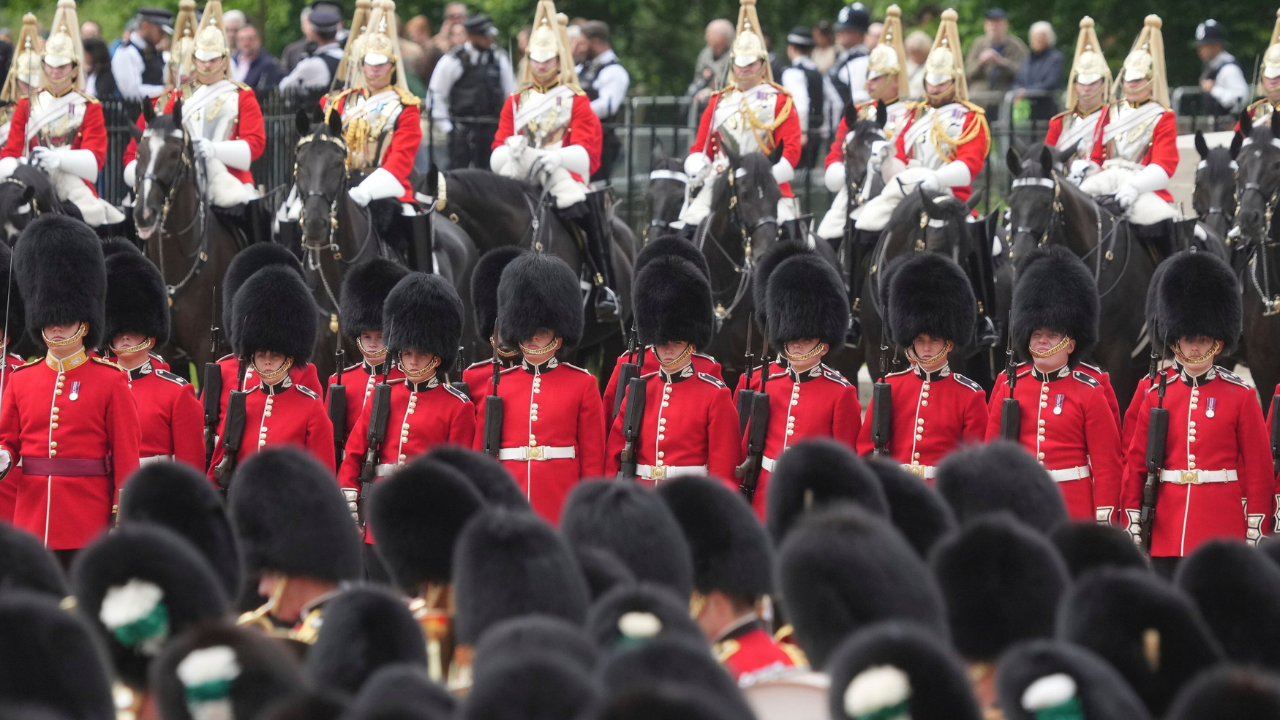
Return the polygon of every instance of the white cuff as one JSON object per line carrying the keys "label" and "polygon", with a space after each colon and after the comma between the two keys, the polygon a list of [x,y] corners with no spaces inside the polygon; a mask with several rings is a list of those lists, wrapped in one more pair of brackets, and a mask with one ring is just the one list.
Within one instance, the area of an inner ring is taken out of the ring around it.
{"label": "white cuff", "polygon": [[19,164],[18,158],[14,157],[0,159],[0,179],[4,179],[10,177],[17,168]]}
{"label": "white cuff", "polygon": [[960,161],[954,161],[942,167],[936,173],[940,185],[947,187],[959,187],[971,185],[972,176],[967,165]]}
{"label": "white cuff", "polygon": [[371,200],[401,197],[405,191],[402,183],[390,172],[380,167],[373,171],[357,186],[369,194]]}
{"label": "white cuff", "polygon": [[490,162],[491,170],[495,173],[501,173],[502,168],[506,166],[511,159],[511,150],[507,145],[503,144],[491,152]]}
{"label": "white cuff", "polygon": [[776,182],[780,185],[787,183],[794,179],[795,175],[795,170],[791,163],[783,157],[772,168],[772,175]]}
{"label": "white cuff", "polygon": [[847,178],[845,163],[838,160],[827,167],[824,178],[825,185],[828,191],[834,193],[839,191],[845,184]]}
{"label": "white cuff", "polygon": [[136,188],[136,171],[137,161],[136,159],[129,162],[125,167],[123,173],[123,179],[126,185],[131,189]]}
{"label": "white cuff", "polygon": [[702,172],[711,162],[710,158],[704,153],[700,152],[690,153],[684,162],[684,169],[686,174],[690,176],[695,176]]}
{"label": "white cuff", "polygon": [[576,145],[561,146],[556,152],[559,156],[561,166],[585,179],[590,175],[590,160],[587,151],[584,147]]}
{"label": "white cuff", "polygon": [[1169,176],[1161,166],[1153,164],[1144,167],[1132,176],[1128,182],[1131,185],[1141,193],[1151,192],[1166,189],[1169,183]]}
{"label": "white cuff", "polygon": [[252,161],[250,148],[248,142],[244,140],[227,140],[213,143],[215,157],[229,167],[244,171],[249,169]]}

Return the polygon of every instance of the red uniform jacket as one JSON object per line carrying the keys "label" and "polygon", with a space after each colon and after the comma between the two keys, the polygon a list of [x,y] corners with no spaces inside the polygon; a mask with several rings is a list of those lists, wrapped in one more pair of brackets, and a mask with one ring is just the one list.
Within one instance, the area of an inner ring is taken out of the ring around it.
{"label": "red uniform jacket", "polygon": [[[1138,417],[1142,409],[1142,404],[1147,390],[1154,386],[1149,377],[1144,376],[1139,381],[1131,401],[1126,410],[1121,431],[1121,447],[1127,452]],[[1163,370],[1169,377],[1170,381],[1176,380],[1178,369],[1174,367],[1168,367]],[[1145,472],[1145,459],[1143,468]]]}
{"label": "red uniform jacket", "polygon": [[832,136],[832,140],[829,151],[824,162],[824,167],[830,167],[834,162],[844,162],[844,154],[845,138],[849,131],[847,124],[846,118],[842,115],[835,134]]}
{"label": "red uniform jacket", "polygon": [[[886,376],[884,381],[890,384],[893,407],[888,449],[890,456],[932,485],[937,467],[945,456],[962,445],[983,443],[988,420],[985,390],[974,381],[950,370],[949,365],[929,374],[916,366]],[[857,450],[860,455],[870,455],[874,450],[871,418],[875,408],[873,398],[858,437]]]}
{"label": "red uniform jacket", "polygon": [[[1079,371],[1073,372],[1066,366],[1046,376],[1029,365],[1019,373],[1014,395],[1021,407],[1020,444],[1050,471],[1063,494],[1071,520],[1093,520],[1109,522],[1119,505],[1123,474],[1119,433],[1099,382]],[[997,380],[990,399],[986,439],[990,441],[1000,438],[1001,402],[1010,394],[1003,372]]]}
{"label": "red uniform jacket", "polygon": [[[604,469],[603,409],[594,375],[553,357],[538,367],[526,362],[503,371],[497,395],[503,399],[503,419],[499,459],[525,493],[537,515],[558,526],[561,510],[569,492],[583,479],[600,477]],[[476,404],[477,420],[473,448],[483,450],[485,396],[480,396]],[[550,455],[568,455],[571,449],[573,457],[546,457]]]}
{"label": "red uniform jacket", "polygon": [[[0,447],[10,453],[13,465],[23,458],[25,467],[17,483],[13,524],[34,533],[50,549],[74,549],[84,547],[109,525],[112,511],[125,480],[139,465],[139,425],[136,404],[124,370],[103,359],[77,355],[64,361],[65,371],[59,372],[44,359],[34,361],[13,372],[6,389],[5,413],[0,418]],[[93,474],[89,468],[63,468],[64,475],[40,474],[35,462],[95,462],[103,469]]]}
{"label": "red uniform jacket", "polygon": [[[263,117],[255,92],[247,86],[237,83],[238,87],[239,109],[235,123],[226,139],[246,141],[250,149],[251,160],[257,161],[266,147],[266,140]],[[171,114],[175,98],[179,94],[174,92],[166,92],[154,101],[155,110],[161,114]],[[251,170],[241,170],[227,166],[228,172],[242,183],[254,184]],[[122,159],[124,166],[136,159],[136,140],[130,139]],[[141,114],[137,121],[138,130],[145,130],[147,125]],[[163,108],[159,105],[163,99]]]}
{"label": "red uniform jacket", "polygon": [[[246,418],[244,434],[237,457],[237,465],[241,464],[251,456],[268,446],[294,445],[308,451],[327,468],[335,468],[335,454],[332,425],[323,402],[318,394],[287,378],[275,386],[260,385],[246,397]],[[209,478],[214,479],[214,471],[225,454],[225,429],[227,418],[224,410],[220,423],[218,436],[208,473]]]}
{"label": "red uniform jacket", "polygon": [[[807,438],[831,438],[843,443],[852,449],[856,446],[861,422],[861,408],[857,395],[857,386],[852,384],[839,373],[824,365],[820,364],[798,375],[790,370],[772,375],[767,385],[770,413],[764,453],[764,461],[752,504],[761,520],[765,520],[768,483],[773,465],[788,447]],[[740,451],[744,458],[747,452],[747,440],[751,431],[749,422],[740,444]]]}
{"label": "red uniform jacket", "polygon": [[[799,167],[802,150],[802,134],[799,120],[793,105],[786,117],[778,127],[773,130],[772,142],[766,144],[770,152],[780,143],[784,145],[782,157],[788,161],[793,168]],[[712,96],[708,105],[701,117],[697,135],[691,147],[691,152],[703,152],[714,161],[719,151],[718,142],[718,135],[711,126],[722,90]],[[775,118],[782,113],[787,103],[791,102],[791,95],[779,85],[773,84],[778,91],[775,108]],[[790,182],[780,184],[783,197],[795,197]]]}
{"label": "red uniform jacket", "polygon": [[[95,155],[99,172],[103,169],[107,150],[107,136],[102,108],[98,101],[91,97],[85,96],[86,106],[85,114],[81,125],[68,148],[91,150]],[[26,126],[30,112],[30,102],[25,96],[17,101],[10,123],[10,128],[7,142],[0,150],[0,159],[11,157],[21,157],[24,153]],[[33,137],[29,144],[30,150],[39,146],[38,137]],[[97,196],[96,189],[93,184],[85,181],[86,186]]]}
{"label": "red uniform jacket", "polygon": [[[761,372],[762,366],[757,365],[752,368],[753,372],[749,383],[745,372],[740,374],[734,391],[735,398],[737,393],[744,389],[748,389],[754,391],[759,391],[761,384]],[[768,369],[771,374],[786,373],[790,366],[776,360],[768,364]]]}
{"label": "red uniform jacket", "polygon": [[[389,382],[392,386],[389,419],[385,439],[381,446],[375,471],[375,481],[385,477],[401,466],[441,444],[449,444],[467,447],[475,436],[475,410],[471,402],[459,391],[435,377],[414,385],[403,377]],[[365,454],[369,448],[368,435],[372,406],[371,402],[365,404],[352,433],[348,437],[344,457],[338,475],[340,487],[361,490],[359,479]],[[365,541],[372,543],[374,537],[366,526]]]}
{"label": "red uniform jacket", "polygon": [[[1159,118],[1154,128],[1150,145],[1141,162],[1144,165],[1159,164],[1172,179],[1179,162],[1179,153],[1177,147],[1177,127],[1175,114],[1167,109]],[[1099,120],[1095,132],[1093,153],[1091,160],[1101,166],[1110,156],[1110,152],[1103,142],[1103,134],[1111,116],[1109,108]],[[1166,190],[1160,190],[1154,193],[1167,202],[1173,202],[1172,195]]]}
{"label": "red uniform jacket", "polygon": [[157,369],[149,361],[138,368],[128,371],[130,386],[137,404],[137,413],[140,426],[140,463],[163,460],[176,460],[204,470],[206,461],[203,434],[203,409],[189,381],[167,370]]}
{"label": "red uniform jacket", "polygon": [[[984,115],[972,109],[966,116],[961,132],[962,136],[976,133],[971,140],[956,146],[950,161],[962,161],[968,168],[971,175],[971,182],[977,179],[984,166],[990,145],[989,131],[985,125]],[[916,107],[908,112],[894,138],[897,158],[905,164],[913,158],[906,152],[905,139],[911,127],[924,108]],[[958,186],[950,188],[955,197],[962,202],[967,202],[972,193],[972,186]]]}
{"label": "red uniform jacket", "polygon": [[[738,418],[728,387],[710,375],[697,373],[690,364],[670,375],[662,370],[645,375],[646,403],[635,455],[640,469],[637,480],[650,486],[681,475],[707,475],[719,479],[736,491],[738,487],[734,473],[741,460]],[[608,477],[615,477],[620,466],[620,455],[626,445],[623,430],[626,400],[610,431],[605,471]]]}
{"label": "red uniform jacket", "polygon": [[[492,386],[493,364],[491,360],[477,361],[463,370],[462,379],[468,387],[468,393],[473,402],[478,404],[481,398],[492,393]],[[500,358],[503,371],[509,367],[508,361]]]}
{"label": "red uniform jacket", "polygon": [[[389,171],[401,182],[405,192],[399,199],[400,202],[414,202],[414,194],[409,178],[418,149],[422,142],[421,111],[420,103],[404,104],[402,96],[402,110],[398,113],[390,144],[382,158],[380,167]],[[368,93],[363,89],[353,89],[337,96],[334,110],[340,114],[343,110],[346,98],[349,93]],[[324,96],[320,102],[322,108],[327,108],[331,96]]]}
{"label": "red uniform jacket", "polygon": [[[618,357],[606,386],[602,399],[605,407],[606,419],[606,432],[611,428],[613,419],[613,406],[616,395],[621,364],[628,361],[629,354],[625,353]],[[712,356],[701,353],[693,352],[691,359],[695,372],[708,374],[723,382],[722,370],[721,366]],[[659,365],[656,353],[651,346],[646,346],[646,352],[643,358],[642,373],[646,368],[657,369]],[[641,358],[637,357],[637,363]]]}
{"label": "red uniform jacket", "polygon": [[[1192,378],[1184,372],[1167,384],[1163,407],[1170,412],[1164,462],[1167,473],[1159,484],[1152,538],[1152,557],[1179,557],[1191,554],[1205,541],[1220,537],[1257,540],[1271,508],[1275,484],[1266,432],[1256,391],[1236,376],[1217,366],[1199,378]],[[1142,490],[1146,476],[1145,466],[1149,410],[1158,403],[1157,390],[1153,387],[1145,393],[1128,450],[1128,471],[1122,501],[1132,533],[1140,512]],[[1224,482],[1213,481],[1182,484],[1184,470],[1233,471],[1236,477]]]}
{"label": "red uniform jacket", "polygon": [[[382,369],[384,365],[373,366],[366,360],[359,364],[344,368],[342,381],[346,391],[346,401],[347,405],[345,435],[349,440],[352,430],[372,398],[373,391],[377,384],[383,381]],[[386,376],[387,382],[405,377],[398,365],[392,364]],[[337,380],[337,373],[329,377],[326,386],[326,397],[328,397],[327,388],[331,388]]]}
{"label": "red uniform jacket", "polygon": [[766,680],[804,663],[799,662],[768,634],[758,619],[731,629],[713,644],[713,653],[717,659],[732,676],[739,687],[747,687],[761,681]]}
{"label": "red uniform jacket", "polygon": [[[579,90],[573,97],[570,119],[561,142],[562,146],[576,145],[584,148],[588,154],[590,173],[594,175],[600,164],[603,130],[598,118],[590,106],[590,99]],[[498,127],[490,150],[496,149],[505,143],[507,139],[516,133],[514,126],[514,115],[518,109],[520,92],[508,96],[501,111]],[[576,173],[570,174],[579,181],[587,180]]]}
{"label": "red uniform jacket", "polygon": [[[236,389],[239,361],[234,355],[227,355],[217,361],[221,369],[222,382],[220,402],[219,427],[223,424],[231,391]],[[319,396],[323,389],[314,365],[310,363],[302,367],[295,363],[288,373],[292,382],[310,390]],[[252,388],[260,383],[251,362],[246,369],[242,390]]]}
{"label": "red uniform jacket", "polygon": [[[20,484],[21,468],[11,467],[4,479],[0,481],[0,522],[7,522],[12,523],[17,486]],[[0,362],[0,417],[7,413],[9,404],[5,389],[7,387],[11,371],[26,363],[22,358],[13,354],[6,354]]]}

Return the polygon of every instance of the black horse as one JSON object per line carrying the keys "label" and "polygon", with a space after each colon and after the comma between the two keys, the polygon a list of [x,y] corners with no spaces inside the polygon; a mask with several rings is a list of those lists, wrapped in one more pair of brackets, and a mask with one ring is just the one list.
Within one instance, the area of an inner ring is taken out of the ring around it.
{"label": "black horse", "polygon": [[72,203],[58,200],[48,173],[32,165],[19,164],[9,177],[0,182],[0,227],[3,231],[3,239],[12,246],[17,237],[31,220],[41,214],[52,212],[82,219],[78,208]]}
{"label": "black horse", "polygon": [[1249,367],[1255,384],[1261,394],[1264,410],[1268,410],[1280,378],[1280,364],[1275,360],[1280,349],[1280,228],[1272,221],[1280,201],[1280,133],[1274,113],[1269,124],[1253,126],[1246,111],[1241,117],[1239,135],[1248,138],[1248,144],[1243,146],[1237,158],[1236,193],[1238,200],[1236,251],[1243,259],[1244,319],[1241,357]]}
{"label": "black horse", "polygon": [[1237,166],[1236,159],[1241,148],[1242,136],[1237,134],[1229,147],[1209,148],[1201,131],[1197,130],[1195,134],[1195,145],[1201,159],[1196,172],[1192,203],[1197,216],[1196,247],[1215,254],[1225,261],[1231,261],[1227,243],[1227,235],[1235,220],[1236,211],[1235,178]]}
{"label": "black horse", "polygon": [[683,163],[678,159],[667,155],[661,142],[655,142],[651,155],[652,159],[652,167],[645,195],[645,202],[650,218],[644,232],[646,238],[664,233],[678,218],[683,205],[688,180],[683,170]]}

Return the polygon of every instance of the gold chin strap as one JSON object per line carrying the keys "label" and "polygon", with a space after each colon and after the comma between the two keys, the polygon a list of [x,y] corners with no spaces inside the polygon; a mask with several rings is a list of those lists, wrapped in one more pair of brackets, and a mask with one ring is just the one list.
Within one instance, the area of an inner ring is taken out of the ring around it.
{"label": "gold chin strap", "polygon": [[440,363],[440,358],[434,355],[432,361],[424,369],[417,371],[411,371],[402,364],[401,368],[405,373],[407,377],[416,382],[426,377],[438,367]]}
{"label": "gold chin strap", "polygon": [[690,595],[690,618],[697,619],[701,614],[705,607],[707,599],[702,593],[695,591]]}
{"label": "gold chin strap", "polygon": [[909,349],[911,353],[919,363],[924,364],[931,363],[940,358],[950,353],[954,348],[953,342],[949,340],[945,342],[943,349],[934,355],[926,358],[921,358],[915,350],[914,343]]}
{"label": "gold chin strap", "polygon": [[254,369],[263,381],[269,384],[273,384],[282,377],[289,372],[294,362],[292,358],[287,358],[280,368],[271,372],[262,372],[254,363]]}
{"label": "gold chin strap", "polygon": [[367,358],[374,359],[383,357],[387,354],[388,350],[387,346],[385,344],[382,349],[378,351],[370,352],[365,349],[361,340],[357,337],[357,345],[361,353]]}
{"label": "gold chin strap", "polygon": [[491,345],[500,357],[508,359],[516,357],[520,352],[513,350],[504,350],[502,346],[498,344],[492,335],[489,340]]}
{"label": "gold chin strap", "polygon": [[681,368],[687,359],[691,356],[695,349],[692,344],[686,344],[685,349],[674,360],[669,363],[665,363],[659,360],[660,367],[665,371],[670,373]]}
{"label": "gold chin strap", "polygon": [[1215,340],[1213,344],[1207,352],[1201,355],[1193,357],[1189,357],[1184,354],[1176,343],[1172,348],[1175,355],[1183,364],[1197,364],[1210,359],[1220,352],[1222,345],[1221,341]]}
{"label": "gold chin strap", "polygon": [[1042,359],[1050,357],[1054,355],[1066,347],[1070,343],[1071,339],[1068,335],[1064,335],[1062,340],[1056,345],[1047,351],[1042,352],[1038,352],[1033,349],[1029,348],[1028,349],[1031,355],[1036,358]]}
{"label": "gold chin strap", "polygon": [[265,631],[269,634],[278,630],[270,619],[271,613],[279,604],[287,588],[288,578],[283,576],[277,583],[269,600],[257,609],[243,614],[238,619],[235,625],[240,626],[256,627]]}
{"label": "gold chin strap", "polygon": [[[148,351],[155,345],[155,338],[146,338],[142,343],[128,348],[113,349],[116,355],[126,354],[130,354],[143,351]],[[0,350],[2,350],[3,346],[0,346]]]}
{"label": "gold chin strap", "polygon": [[782,351],[784,358],[793,363],[802,362],[806,361],[826,351],[829,346],[825,343],[820,342],[813,348],[809,351],[800,355],[791,355],[786,349],[785,344]]}
{"label": "gold chin strap", "polygon": [[59,341],[55,341],[48,338],[43,329],[41,331],[41,337],[48,347],[65,347],[74,343],[82,338],[85,334],[87,330],[87,324],[81,321],[77,330],[70,338]]}
{"label": "gold chin strap", "polygon": [[563,342],[563,338],[557,337],[553,342],[542,348],[530,348],[523,343],[519,344],[520,349],[526,354],[538,357],[551,353],[560,348]]}

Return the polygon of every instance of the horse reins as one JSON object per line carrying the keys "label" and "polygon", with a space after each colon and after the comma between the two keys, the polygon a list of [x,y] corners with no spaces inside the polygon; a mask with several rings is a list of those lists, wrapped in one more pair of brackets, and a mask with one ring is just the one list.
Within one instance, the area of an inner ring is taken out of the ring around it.
{"label": "horse reins", "polygon": [[[1280,313],[1280,296],[1274,298],[1271,293],[1271,276],[1268,258],[1268,249],[1280,246],[1278,242],[1270,239],[1274,212],[1277,203],[1280,199],[1280,187],[1268,197],[1258,183],[1246,182],[1241,197],[1252,189],[1264,198],[1265,221],[1260,238],[1246,238],[1250,243],[1257,242],[1253,255],[1249,261],[1249,272],[1251,284],[1259,295],[1263,308],[1263,317],[1270,316]],[[1259,265],[1262,269],[1262,278],[1259,282],[1258,273]]]}
{"label": "horse reins", "polygon": [[[743,260],[741,264],[734,260],[718,239],[712,237],[712,243],[739,276],[733,292],[732,300],[727,308],[721,303],[715,303],[714,310],[718,331],[746,296],[753,264],[752,247],[752,236],[762,228],[772,224],[775,228],[775,236],[778,222],[774,215],[765,215],[749,226],[741,212],[739,206],[735,180],[738,170],[731,168],[725,174],[730,191],[729,204],[729,222],[739,230],[742,242]],[[709,232],[708,221],[695,237],[695,245],[702,251]],[[713,290],[713,295],[724,294]]]}
{"label": "horse reins", "polygon": [[[166,182],[149,169],[142,178],[157,184],[167,185],[165,196],[156,228],[157,251],[163,276],[165,266],[164,249],[166,245],[163,241],[165,236],[175,237],[190,231],[206,216],[205,201],[202,196],[197,204],[197,212],[193,213],[191,221],[187,226],[175,232],[166,230],[168,216],[179,187],[192,171],[191,147],[189,137],[184,129],[167,132],[168,137],[181,139],[183,146],[180,156],[182,161],[178,173],[171,182]],[[193,260],[184,277],[176,284],[166,284],[166,290],[170,304],[187,283],[198,275],[207,259],[208,233],[202,233],[198,239],[193,252],[189,253],[182,251],[184,258]]]}

